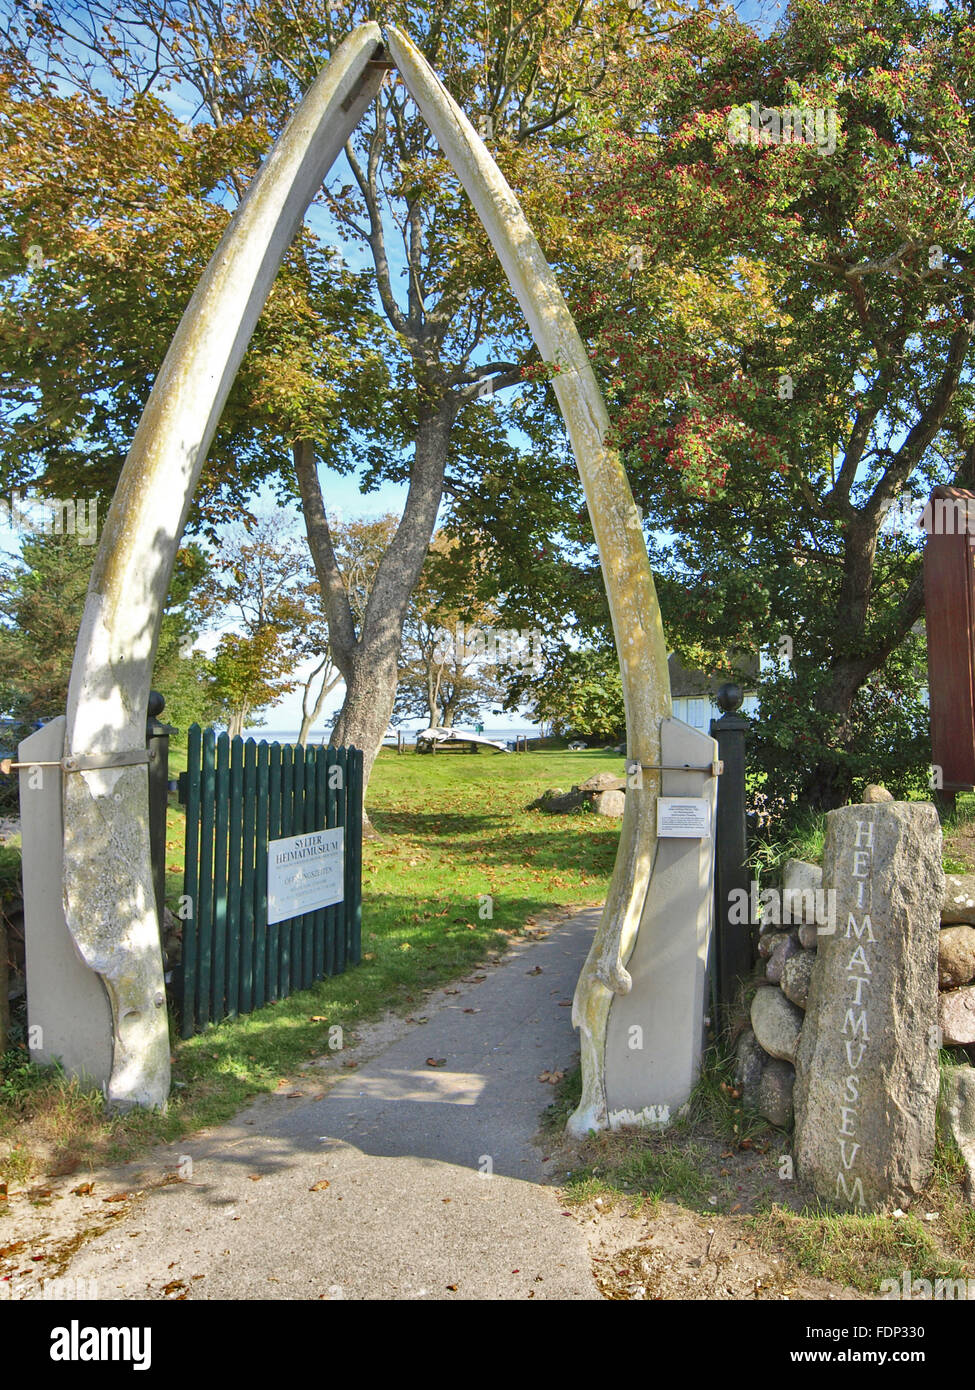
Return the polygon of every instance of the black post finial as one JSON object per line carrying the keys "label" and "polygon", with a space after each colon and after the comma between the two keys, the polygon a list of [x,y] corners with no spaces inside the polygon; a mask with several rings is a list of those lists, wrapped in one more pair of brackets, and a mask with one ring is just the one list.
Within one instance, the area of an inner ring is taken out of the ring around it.
{"label": "black post finial", "polygon": [[715,699],[718,706],[725,714],[730,714],[739,709],[744,701],[744,691],[740,685],[734,682],[726,682],[719,687],[716,693]]}

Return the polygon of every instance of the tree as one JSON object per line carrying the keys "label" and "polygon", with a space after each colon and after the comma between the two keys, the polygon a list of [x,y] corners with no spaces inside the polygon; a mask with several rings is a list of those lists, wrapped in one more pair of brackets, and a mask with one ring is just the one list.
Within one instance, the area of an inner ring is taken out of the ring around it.
{"label": "tree", "polygon": [[[304,685],[302,734],[307,737],[311,711],[320,708],[328,689],[335,684],[326,633],[310,574],[307,550],[290,528],[291,516],[266,514],[249,527],[230,529],[212,560],[208,588],[197,596],[198,614],[202,623],[222,631],[211,669],[212,686],[232,738],[241,734],[250,718],[298,686],[295,669],[304,658],[318,661]],[[311,693],[317,678],[320,682],[317,697]],[[229,617],[234,623],[234,630],[225,630]]]}
{"label": "tree", "polygon": [[470,574],[449,565],[457,545],[440,531],[433,538],[424,569],[412,597],[403,636],[395,712],[400,717],[426,717],[429,726],[451,728],[457,719],[476,717],[485,703],[499,703],[504,696],[499,663],[521,664],[523,652],[508,650],[512,645],[506,633],[500,643],[497,639],[501,620],[495,608],[474,598]]}
{"label": "tree", "polygon": [[[345,700],[331,737],[363,747],[366,781],[393,707],[403,626],[446,486],[462,487],[465,476],[501,471],[516,454],[496,393],[521,382],[534,357],[527,334],[482,229],[402,88],[390,82],[345,152],[350,175],[339,174],[325,198],[344,235],[371,258],[376,294],[388,327],[386,340],[392,386],[387,406],[340,437],[323,429],[320,419],[286,394],[275,401],[277,424],[292,442],[295,476],[327,613],[333,658],[346,684]],[[151,0],[130,0],[124,8],[91,0],[60,20],[21,19],[16,42],[34,56],[41,49],[60,78],[86,90],[106,71],[116,88],[141,97],[176,80],[218,130],[242,123],[273,134],[343,32],[363,16],[357,3],[340,12],[327,3],[178,8],[178,22]],[[467,109],[479,115],[515,186],[532,176],[540,145],[551,144],[556,162],[608,72],[627,63],[635,36],[649,40],[666,28],[666,19],[647,21],[622,3],[582,6],[554,0],[522,15],[494,2],[459,10],[440,1],[431,8],[393,2],[379,6],[379,19],[403,23]],[[350,612],[322,495],[318,464],[345,467],[362,464],[367,487],[383,477],[409,481],[409,500],[379,568],[361,624]],[[393,275],[400,261],[406,283],[401,293]]]}
{"label": "tree", "polygon": [[547,651],[541,671],[522,674],[509,688],[505,706],[510,709],[527,704],[535,721],[551,726],[553,732],[562,735],[575,734],[615,743],[625,736],[626,725],[622,686],[615,652],[611,645],[598,648],[571,649],[560,642]]}
{"label": "tree", "polygon": [[[0,171],[5,191],[0,229],[0,475],[5,490],[35,484],[50,495],[94,495],[106,509],[152,382],[197,280],[226,226],[234,203],[268,147],[271,135],[251,119],[189,125],[180,121],[153,92],[125,86],[111,100],[92,83],[77,90],[45,75],[57,49],[51,15],[18,9],[10,28],[27,25],[37,50],[31,59],[10,29],[0,52]],[[223,413],[190,518],[190,528],[209,532],[241,514],[253,489],[290,466],[289,411],[325,441],[373,414],[372,397],[386,377],[377,348],[379,325],[364,277],[335,265],[313,236],[302,232],[285,260]]]}
{"label": "tree", "polygon": [[[598,347],[633,485],[656,543],[655,568],[668,570],[660,601],[678,651],[720,669],[732,650],[789,650],[793,736],[809,740],[785,782],[786,800],[825,808],[843,802],[868,771],[904,786],[923,784],[922,708],[901,652],[924,606],[919,540],[884,528],[891,505],[906,491],[924,497],[936,481],[970,485],[975,479],[972,373],[974,231],[967,198],[975,169],[975,29],[968,6],[795,1],[781,26],[764,40],[732,18],[684,22],[665,48],[642,50],[620,105],[620,135],[605,142],[598,177],[572,191],[582,228],[602,259],[602,274],[591,265],[585,310],[603,318]],[[774,775],[782,759],[782,676],[770,690],[756,746]],[[899,747],[892,748],[875,714],[914,702]],[[820,113],[807,128],[791,119],[793,107]]]}
{"label": "tree", "polygon": [[[73,651],[79,629],[93,556],[93,547],[77,543],[73,535],[24,536],[19,556],[6,558],[0,568],[0,712],[25,726],[64,714]],[[184,727],[195,719],[209,719],[213,708],[207,694],[208,669],[202,656],[192,650],[197,631],[187,610],[195,586],[201,583],[205,572],[204,556],[196,546],[181,548],[162,627],[153,682],[167,700],[166,718]]]}

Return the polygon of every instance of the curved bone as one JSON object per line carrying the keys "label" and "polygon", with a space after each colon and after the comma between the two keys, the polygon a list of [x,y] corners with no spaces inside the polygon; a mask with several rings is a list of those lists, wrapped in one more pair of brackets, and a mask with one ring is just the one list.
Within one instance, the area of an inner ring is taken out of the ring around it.
{"label": "curved bone", "polygon": [[[151,671],[164,598],[193,492],[223,405],[281,259],[326,172],[382,83],[382,71],[368,69],[381,32],[369,23],[348,37],[308,92],[268,157],[206,269],[164,361],[122,473],[95,563],[71,676],[65,754],[119,753],[142,745]],[[662,625],[639,520],[620,459],[605,443],[610,421],[572,317],[514,196],[471,126],[408,38],[393,29],[388,39],[405,81],[471,198],[493,243],[544,358],[560,365],[554,387],[572,439],[600,554],[621,665],[630,757],[659,764],[659,722],[670,713],[670,692]],[[165,1105],[169,1081],[169,1054],[159,940],[151,882],[144,766],[70,774],[65,780],[65,897],[68,926],[83,957],[107,984],[115,1020],[114,1061],[108,1099],[117,1104]],[[583,1038],[584,1098],[571,1124],[582,1129],[605,1122],[602,1058],[611,996],[631,986],[625,967],[635,941],[655,851],[654,803],[660,780],[653,776],[627,796],[617,860],[599,930],[577,987],[573,1013]]]}
{"label": "curved bone", "polygon": [[[417,48],[398,29],[388,29],[387,42],[403,79],[471,200],[503,266],[544,360],[559,366],[552,383],[571,438],[597,543],[620,662],[626,714],[628,757],[660,766],[660,722],[672,713],[666,648],[657,598],[638,514],[619,455],[605,444],[611,423],[588,357],[553,274],[512,191],[476,132]],[[659,776],[644,776],[642,788],[628,788],[617,859],[600,924],[575,992],[572,1020],[581,1032],[584,1095],[569,1127],[580,1133],[606,1123],[602,1056],[612,994],[628,992],[631,982],[625,967],[635,943],[656,849],[655,805]]]}
{"label": "curved bone", "polygon": [[[125,463],[96,556],[74,659],[68,696],[65,754],[109,754],[144,747],[147,702],[161,615],[179,541],[203,463],[230,388],[281,261],[325,175],[382,84],[383,70],[368,66],[382,38],[377,24],[366,24],[346,39],[306,94],[262,166],[215,251],[186,310],[156,380]],[[84,961],[103,979],[110,997],[114,1026],[113,1067],[107,1093],[111,1104],[165,1107],[169,1089],[169,1039],[159,932],[151,875],[147,812],[147,768],[143,765],[64,775],[65,920]]]}

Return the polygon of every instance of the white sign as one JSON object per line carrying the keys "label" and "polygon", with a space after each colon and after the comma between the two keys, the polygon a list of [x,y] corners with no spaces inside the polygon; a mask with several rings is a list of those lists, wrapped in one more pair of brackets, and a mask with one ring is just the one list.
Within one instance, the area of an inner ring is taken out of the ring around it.
{"label": "white sign", "polygon": [[341,902],[344,898],[344,826],[270,841],[268,847],[267,922],[273,924]]}
{"label": "white sign", "polygon": [[710,804],[706,798],[671,796],[660,796],[657,801],[657,837],[710,838]]}

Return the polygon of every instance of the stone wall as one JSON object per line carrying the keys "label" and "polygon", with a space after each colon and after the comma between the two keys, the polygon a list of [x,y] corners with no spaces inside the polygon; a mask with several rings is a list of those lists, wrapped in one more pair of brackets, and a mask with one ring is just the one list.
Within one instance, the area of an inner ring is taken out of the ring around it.
{"label": "stone wall", "polygon": [[[784,1130],[794,1127],[795,1063],[800,1046],[821,928],[829,930],[831,905],[821,866],[790,859],[783,867],[781,887],[774,893],[763,894],[758,950],[761,981],[750,1006],[750,1027],[738,1037],[736,1081],[744,1106]],[[975,1202],[975,1068],[971,1064],[975,1059],[975,874],[946,875],[937,944],[937,995],[938,1025],[931,1046],[966,1049],[955,1054],[958,1065],[946,1072],[939,1121],[955,1138],[967,1163],[969,1198]]]}

